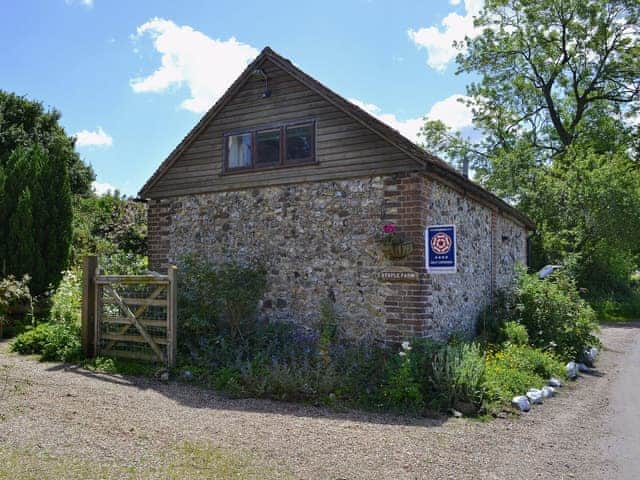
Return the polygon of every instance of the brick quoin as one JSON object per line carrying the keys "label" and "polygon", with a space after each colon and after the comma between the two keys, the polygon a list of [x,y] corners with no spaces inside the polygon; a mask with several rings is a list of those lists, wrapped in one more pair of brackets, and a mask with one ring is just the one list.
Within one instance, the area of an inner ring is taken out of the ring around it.
{"label": "brick quoin", "polygon": [[166,200],[156,200],[152,199],[148,201],[147,217],[148,215],[148,239],[149,269],[156,271],[164,271],[168,266],[169,238],[170,216],[170,202]]}
{"label": "brick quoin", "polygon": [[401,282],[388,284],[393,293],[385,299],[386,328],[386,340],[391,343],[397,343],[415,337],[421,337],[428,334],[433,315],[431,305],[431,282],[425,268],[424,234],[427,220],[428,182],[422,173],[397,174],[384,180],[384,205],[383,224],[393,223],[398,227],[399,231],[407,235],[413,244],[413,251],[406,259],[392,261],[394,266],[409,267],[419,274],[418,282],[407,283]]}

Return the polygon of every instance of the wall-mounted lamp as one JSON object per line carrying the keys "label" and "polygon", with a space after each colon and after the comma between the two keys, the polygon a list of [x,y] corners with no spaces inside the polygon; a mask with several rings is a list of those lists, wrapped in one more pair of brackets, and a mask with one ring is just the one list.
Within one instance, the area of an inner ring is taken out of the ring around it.
{"label": "wall-mounted lamp", "polygon": [[271,96],[271,90],[269,89],[268,82],[268,77],[266,71],[262,68],[258,68],[254,70],[253,75],[256,77],[264,79],[265,83],[265,89],[262,95],[262,98],[267,98]]}

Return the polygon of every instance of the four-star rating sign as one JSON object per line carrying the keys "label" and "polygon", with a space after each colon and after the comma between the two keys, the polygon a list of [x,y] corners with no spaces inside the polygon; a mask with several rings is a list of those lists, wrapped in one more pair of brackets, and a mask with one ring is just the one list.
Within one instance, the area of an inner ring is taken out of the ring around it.
{"label": "four-star rating sign", "polygon": [[441,273],[455,273],[457,269],[456,254],[456,236],[455,225],[438,225],[434,226],[428,226],[425,232],[426,267],[428,272],[432,274]]}

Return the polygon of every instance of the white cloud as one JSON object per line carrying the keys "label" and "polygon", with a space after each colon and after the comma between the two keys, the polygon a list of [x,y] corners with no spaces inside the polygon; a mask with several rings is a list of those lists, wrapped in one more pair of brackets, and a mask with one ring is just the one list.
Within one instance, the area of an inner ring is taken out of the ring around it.
{"label": "white cloud", "polygon": [[214,39],[187,25],[179,26],[172,21],[160,18],[153,18],[137,28],[134,40],[147,35],[152,39],[155,50],[161,54],[160,65],[157,70],[145,77],[133,78],[130,82],[133,91],[137,93],[150,92],[162,93],[173,87],[188,86],[191,95],[180,104],[182,108],[198,113],[204,112],[217,100],[244,69],[259,53],[253,46],[239,42],[233,36],[227,40]]}
{"label": "white cloud", "polygon": [[93,182],[92,183],[92,190],[98,195],[103,195],[114,191],[117,190],[117,187],[105,182],[104,183],[95,181]]}
{"label": "white cloud", "polygon": [[414,142],[417,142],[417,134],[420,128],[424,123],[423,118],[414,118],[406,120],[401,120],[397,118],[395,114],[383,113],[378,105],[364,102],[353,98],[348,100],[364,110],[401,133],[403,135]]}
{"label": "white cloud", "polygon": [[376,105],[371,103],[367,103],[357,99],[349,99],[349,101],[355,104],[380,120],[398,131],[407,138],[417,144],[419,131],[425,122],[425,117],[430,120],[440,120],[453,129],[461,131],[464,134],[470,133],[472,129],[472,112],[467,106],[459,101],[469,97],[458,94],[454,94],[434,104],[424,117],[412,118],[405,120],[399,120],[395,114],[385,113]]}
{"label": "white cloud", "polygon": [[74,134],[76,138],[76,147],[89,147],[93,146],[98,147],[110,147],[113,143],[113,138],[100,127],[98,127],[96,131],[83,130],[79,131]]}
{"label": "white cloud", "polygon": [[94,4],[94,0],[65,0],[65,3],[68,5],[76,4],[80,4],[88,8],[92,8]]}
{"label": "white cloud", "polygon": [[[484,0],[464,0],[465,16],[454,12],[449,13],[442,21],[440,26],[436,25],[428,27],[424,27],[417,30],[409,29],[408,34],[411,40],[419,47],[427,49],[427,65],[439,71],[443,71],[454,58],[459,51],[452,46],[455,41],[462,41],[466,37],[474,38],[481,31],[473,26],[473,18],[479,14],[484,5]],[[452,5],[458,5],[462,0],[449,0]]]}
{"label": "white cloud", "polygon": [[460,94],[455,94],[433,104],[427,116],[431,120],[440,120],[448,126],[455,130],[460,130],[472,126],[472,112],[470,108],[462,102],[470,98]]}

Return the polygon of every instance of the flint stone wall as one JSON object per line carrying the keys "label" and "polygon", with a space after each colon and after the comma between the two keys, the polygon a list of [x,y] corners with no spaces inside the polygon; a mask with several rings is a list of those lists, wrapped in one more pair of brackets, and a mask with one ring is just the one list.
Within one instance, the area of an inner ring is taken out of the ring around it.
{"label": "flint stone wall", "polygon": [[[346,334],[358,338],[365,336],[397,341],[417,335],[444,339],[453,332],[471,333],[480,314],[488,304],[495,289],[507,285],[513,274],[515,263],[526,261],[526,232],[524,228],[468,197],[422,174],[415,173],[309,183],[174,197],[151,200],[148,208],[150,259],[152,268],[163,269],[169,263],[180,264],[184,255],[195,254],[213,263],[263,261],[268,269],[268,290],[261,307],[262,315],[271,320],[291,320],[314,326],[318,320],[321,302],[326,299],[333,301]],[[458,274],[427,275],[425,270],[423,235],[425,225],[456,224]],[[414,251],[408,259],[394,262],[385,258],[376,239],[383,223],[396,223],[414,242]],[[391,266],[411,267],[421,278],[417,283],[384,283],[379,280],[380,271]]]}
{"label": "flint stone wall", "polygon": [[389,287],[376,278],[380,268],[389,262],[384,259],[375,237],[379,230],[384,207],[384,178],[374,178],[315,183],[178,197],[171,202],[168,259],[179,264],[184,254],[195,253],[209,261],[219,264],[233,260],[241,262],[262,261],[268,268],[268,292],[262,303],[262,314],[273,320],[294,320],[312,326],[318,321],[321,300],[328,299],[334,302],[346,333],[356,338],[366,335],[385,338],[385,299],[389,294]]}
{"label": "flint stone wall", "polygon": [[527,234],[525,230],[510,220],[502,216],[497,216],[495,240],[496,242],[496,272],[495,285],[498,290],[506,289],[511,286],[514,275],[514,269],[517,264],[526,265],[527,259]]}
{"label": "flint stone wall", "polygon": [[504,288],[511,284],[517,263],[526,264],[526,229],[501,214],[438,182],[432,181],[430,190],[429,207],[429,224],[455,224],[457,240],[457,273],[432,275],[433,318],[435,337],[443,339],[452,333],[461,333],[469,336],[473,335],[476,323],[498,289]]}

